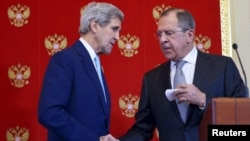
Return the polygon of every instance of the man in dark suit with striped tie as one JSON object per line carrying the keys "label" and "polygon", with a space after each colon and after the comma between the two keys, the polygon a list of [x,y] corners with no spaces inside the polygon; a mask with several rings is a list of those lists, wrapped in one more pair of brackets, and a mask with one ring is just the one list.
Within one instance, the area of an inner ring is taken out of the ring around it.
{"label": "man in dark suit with striped tie", "polygon": [[[175,8],[170,8],[162,13],[159,19],[158,24],[157,35],[163,55],[169,60],[144,74],[138,111],[135,117],[136,121],[126,134],[120,137],[120,141],[149,141],[153,138],[153,133],[157,128],[159,135],[159,141],[199,141],[199,127],[204,111],[213,98],[222,97],[245,97],[245,87],[242,79],[233,60],[229,57],[222,56],[203,53],[196,48],[194,43],[195,33],[195,22],[192,15],[186,10]],[[186,62],[181,69],[184,73],[185,81],[173,87],[175,72],[177,72],[176,63],[182,60]],[[180,103],[185,103],[187,108],[186,112],[183,117],[181,116],[183,111],[178,108]],[[166,90],[172,91],[171,95],[175,98],[167,99],[165,94]]]}

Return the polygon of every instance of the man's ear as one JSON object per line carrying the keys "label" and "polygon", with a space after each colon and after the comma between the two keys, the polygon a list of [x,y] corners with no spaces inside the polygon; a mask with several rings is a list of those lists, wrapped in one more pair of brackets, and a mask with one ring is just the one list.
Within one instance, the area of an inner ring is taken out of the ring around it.
{"label": "man's ear", "polygon": [[188,34],[187,32],[188,40],[189,43],[193,41],[195,37],[194,38],[195,34],[195,31],[191,29],[188,31],[187,30]]}
{"label": "man's ear", "polygon": [[95,33],[96,33],[99,25],[93,20],[90,22],[90,27],[92,32],[93,31]]}

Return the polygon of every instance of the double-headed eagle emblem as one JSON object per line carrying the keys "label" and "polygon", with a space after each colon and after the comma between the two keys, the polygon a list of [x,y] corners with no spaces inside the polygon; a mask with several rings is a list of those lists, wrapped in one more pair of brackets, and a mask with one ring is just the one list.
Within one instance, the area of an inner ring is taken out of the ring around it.
{"label": "double-headed eagle emblem", "polygon": [[18,126],[15,128],[11,128],[7,130],[6,135],[7,141],[28,141],[29,137],[29,130],[26,128],[21,128]]}
{"label": "double-headed eagle emblem", "polygon": [[62,35],[54,34],[55,35],[51,35],[47,37],[46,36],[44,43],[45,43],[45,47],[47,50],[49,55],[51,55],[51,56],[60,51],[64,49],[65,47],[66,49],[67,43],[67,39],[66,37]]}
{"label": "double-headed eagle emblem", "polygon": [[140,98],[136,95],[132,96],[134,95],[130,94],[126,96],[124,94],[121,98],[120,96],[119,102],[119,106],[122,111],[122,114],[127,117],[131,118],[132,116],[133,118],[138,109],[139,99]]}
{"label": "double-headed eagle emblem", "polygon": [[15,86],[16,87],[20,88],[24,86],[24,85],[29,83],[29,80],[28,80],[31,74],[31,72],[30,67],[29,67],[25,65],[24,66],[19,63],[18,65],[14,66],[14,65],[9,68],[8,70],[8,74],[10,81],[11,79],[11,84]]}
{"label": "double-headed eagle emblem", "polygon": [[15,26],[18,27],[22,27],[23,25],[28,23],[28,18],[30,15],[30,8],[24,5],[23,7],[21,4],[19,4],[15,6],[15,5],[10,6],[8,9],[8,16],[10,20],[10,23]]}
{"label": "double-headed eagle emblem", "polygon": [[126,36],[122,35],[118,41],[118,46],[120,50],[121,54],[127,57],[131,57],[139,52],[137,51],[139,50],[137,50],[140,44],[140,41],[138,37],[136,36],[132,36],[129,34]]}

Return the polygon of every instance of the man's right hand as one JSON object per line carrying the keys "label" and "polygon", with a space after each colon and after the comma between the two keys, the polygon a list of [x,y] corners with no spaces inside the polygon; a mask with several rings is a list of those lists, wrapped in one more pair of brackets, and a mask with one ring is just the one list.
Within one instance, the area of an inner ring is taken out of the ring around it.
{"label": "man's right hand", "polygon": [[120,141],[114,137],[110,134],[106,134],[108,135],[102,136],[100,137],[100,141]]}

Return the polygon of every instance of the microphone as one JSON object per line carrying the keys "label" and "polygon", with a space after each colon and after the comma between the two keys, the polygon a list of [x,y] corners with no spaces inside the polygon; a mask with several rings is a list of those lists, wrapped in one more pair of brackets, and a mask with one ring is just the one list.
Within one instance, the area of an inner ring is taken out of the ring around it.
{"label": "microphone", "polygon": [[243,67],[239,54],[237,48],[238,50],[238,45],[235,43],[234,42],[232,46],[233,48],[236,52],[240,65],[244,76],[245,84],[245,91],[246,97],[249,97],[249,92],[247,84],[247,80],[244,68]]}

